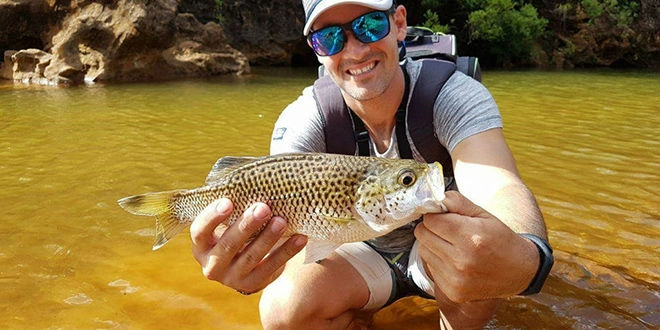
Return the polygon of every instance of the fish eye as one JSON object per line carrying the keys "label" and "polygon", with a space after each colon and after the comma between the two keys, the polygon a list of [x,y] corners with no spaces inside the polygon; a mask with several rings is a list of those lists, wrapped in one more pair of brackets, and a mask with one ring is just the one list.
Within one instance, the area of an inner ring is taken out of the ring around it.
{"label": "fish eye", "polygon": [[399,174],[398,179],[398,183],[406,187],[412,186],[415,182],[416,180],[416,176],[414,172],[410,170],[404,170]]}

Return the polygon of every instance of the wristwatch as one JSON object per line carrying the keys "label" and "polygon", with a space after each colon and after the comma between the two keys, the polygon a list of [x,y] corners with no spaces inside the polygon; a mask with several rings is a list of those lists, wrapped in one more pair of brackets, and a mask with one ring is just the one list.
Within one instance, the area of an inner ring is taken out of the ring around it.
{"label": "wristwatch", "polygon": [[540,256],[540,263],[537,271],[529,286],[522,292],[518,294],[523,296],[535,294],[540,292],[546,279],[547,278],[554,263],[553,250],[547,241],[540,237],[532,234],[523,233],[519,235],[531,240],[538,248]]}

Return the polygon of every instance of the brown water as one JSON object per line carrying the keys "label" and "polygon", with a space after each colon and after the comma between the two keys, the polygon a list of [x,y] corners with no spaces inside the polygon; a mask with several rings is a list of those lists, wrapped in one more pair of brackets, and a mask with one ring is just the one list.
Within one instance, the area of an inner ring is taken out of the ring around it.
{"label": "brown water", "polygon": [[[180,235],[161,250],[152,253],[154,220],[125,213],[114,203],[118,198],[136,193],[200,186],[214,161],[224,155],[266,155],[270,131],[279,111],[313,80],[314,70],[270,69],[242,77],[163,83],[60,88],[0,86],[0,327],[35,329],[186,328],[259,329],[258,295],[245,297],[205,279],[191,255],[189,237]],[[543,293],[532,297],[510,299],[497,314],[491,326],[499,328],[656,328],[660,326],[660,81],[658,73],[600,71],[576,72],[486,72],[484,80],[498,102],[505,120],[505,133],[517,159],[522,175],[537,197],[546,218],[557,261]],[[437,313],[431,300],[405,299],[376,314],[375,329],[431,329],[437,327]]]}

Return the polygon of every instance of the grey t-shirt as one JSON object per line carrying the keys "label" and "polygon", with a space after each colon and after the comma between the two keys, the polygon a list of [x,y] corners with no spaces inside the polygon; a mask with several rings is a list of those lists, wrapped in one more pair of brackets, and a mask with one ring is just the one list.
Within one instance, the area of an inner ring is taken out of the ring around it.
{"label": "grey t-shirt", "polygon": [[[438,95],[434,105],[434,129],[440,143],[451,152],[459,142],[470,136],[490,129],[502,127],[502,122],[497,105],[488,91],[481,83],[457,71],[447,81]],[[322,116],[313,97],[313,90],[311,86],[304,89],[301,96],[284,109],[275,124],[271,141],[270,154],[276,154],[294,152],[326,152],[325,140]],[[395,252],[410,247],[415,239],[412,233],[414,226],[409,224],[387,235],[375,239],[369,242],[384,252]],[[411,90],[415,85],[418,79],[421,67],[421,63],[417,61],[406,61],[405,65],[410,78]],[[371,154],[375,156],[393,158],[399,158],[396,146],[396,134],[392,134],[392,138],[389,149],[382,154],[377,152],[375,146],[371,145]]]}

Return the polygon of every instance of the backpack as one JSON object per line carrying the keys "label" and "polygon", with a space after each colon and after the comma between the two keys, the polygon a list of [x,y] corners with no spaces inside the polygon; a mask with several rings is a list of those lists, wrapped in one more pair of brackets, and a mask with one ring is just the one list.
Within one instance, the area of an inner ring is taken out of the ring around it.
{"label": "backpack", "polygon": [[423,27],[407,27],[407,35],[404,42],[405,47],[401,47],[400,55],[400,60],[407,58],[417,59],[426,58],[440,59],[456,63],[457,70],[476,80],[481,82],[481,68],[477,57],[465,56],[458,56],[457,52],[455,36],[451,34],[435,33],[430,29]]}

